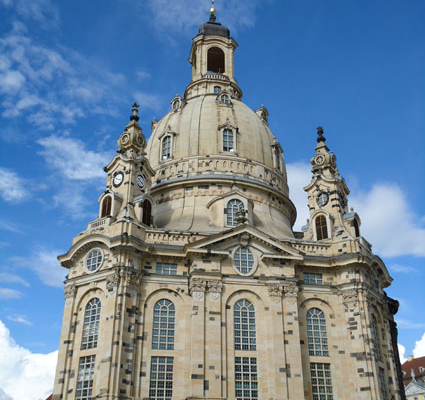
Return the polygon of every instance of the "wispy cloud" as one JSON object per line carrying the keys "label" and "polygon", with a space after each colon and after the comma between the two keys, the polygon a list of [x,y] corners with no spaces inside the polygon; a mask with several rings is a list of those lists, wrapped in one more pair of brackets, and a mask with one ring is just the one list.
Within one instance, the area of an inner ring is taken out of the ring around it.
{"label": "wispy cloud", "polygon": [[20,284],[24,286],[28,287],[30,286],[28,282],[24,279],[18,275],[12,273],[6,272],[0,272],[0,282],[5,283],[15,283]]}
{"label": "wispy cloud", "polygon": [[3,168],[5,167],[0,167],[0,177],[1,175],[0,184],[0,197],[4,200],[8,202],[19,202],[23,201],[27,197],[29,193],[25,188],[26,187],[25,182],[17,173],[9,169]]}
{"label": "wispy cloud", "polygon": [[23,293],[17,290],[8,288],[0,288],[0,299],[18,299],[22,297],[23,297]]}
{"label": "wispy cloud", "polygon": [[51,136],[40,139],[36,142],[43,148],[38,154],[42,155],[50,167],[68,179],[75,180],[88,180],[100,178],[105,178],[105,174],[103,168],[112,157],[112,154],[108,152],[99,153],[86,149],[83,142],[77,139],[67,137],[51,135]]}
{"label": "wispy cloud", "polygon": [[149,93],[140,91],[136,91],[133,96],[135,101],[139,102],[141,109],[149,109],[155,111],[160,111],[164,106],[166,104],[161,97],[161,96],[154,94]]}
{"label": "wispy cloud", "polygon": [[420,329],[425,328],[425,322],[420,322],[403,319],[396,318],[396,321],[399,328],[412,329]]}
{"label": "wispy cloud", "polygon": [[151,73],[143,69],[138,69],[136,72],[136,76],[139,81],[147,80],[151,78]]}
{"label": "wispy cloud", "polygon": [[[63,47],[49,47],[41,44],[31,37],[22,23],[16,22],[11,32],[0,39],[0,109],[2,117],[12,119],[22,117],[40,130],[53,130],[57,124],[74,124],[79,120],[93,114],[114,116],[118,114],[118,107],[125,98],[125,76],[119,73],[114,73],[105,68],[100,62],[82,55],[71,49]],[[103,99],[101,105],[98,99]],[[43,3],[39,0],[38,4]]]}
{"label": "wispy cloud", "polygon": [[55,4],[50,0],[1,0],[0,3],[1,4],[6,7],[14,10],[16,14],[25,19],[32,19],[44,23],[40,25],[46,28],[53,27],[57,26],[59,19],[59,13],[57,8]]}
{"label": "wispy cloud", "polygon": [[63,287],[63,282],[68,271],[59,264],[57,257],[61,252],[57,250],[50,250],[43,248],[39,248],[26,257],[18,256],[11,258],[11,262],[18,267],[27,268],[35,272],[35,273],[44,284],[53,287]]}
{"label": "wispy cloud", "polygon": [[391,272],[398,273],[407,274],[418,273],[419,271],[415,268],[414,267],[397,264],[392,264],[388,267]]}
{"label": "wispy cloud", "polygon": [[25,325],[31,326],[32,324],[26,317],[21,315],[18,315],[14,314],[16,315],[11,315],[7,317],[7,319],[13,322],[19,323]]}
{"label": "wispy cloud", "polygon": [[22,234],[23,233],[23,229],[17,224],[16,223],[5,220],[0,219],[0,230],[8,231],[9,232]]}

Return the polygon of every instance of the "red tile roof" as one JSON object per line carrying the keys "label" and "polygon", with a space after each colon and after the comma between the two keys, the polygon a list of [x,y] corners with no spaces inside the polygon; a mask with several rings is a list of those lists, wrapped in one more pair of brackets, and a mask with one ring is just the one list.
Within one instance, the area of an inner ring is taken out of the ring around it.
{"label": "red tile roof", "polygon": [[53,397],[52,393],[46,400],[52,400],[52,395]]}
{"label": "red tile roof", "polygon": [[410,361],[406,361],[406,362],[402,364],[401,368],[403,372],[403,382],[406,387],[412,380],[411,373],[412,368],[417,381],[419,380],[424,381],[425,377],[425,357],[417,357],[419,358],[414,358]]}

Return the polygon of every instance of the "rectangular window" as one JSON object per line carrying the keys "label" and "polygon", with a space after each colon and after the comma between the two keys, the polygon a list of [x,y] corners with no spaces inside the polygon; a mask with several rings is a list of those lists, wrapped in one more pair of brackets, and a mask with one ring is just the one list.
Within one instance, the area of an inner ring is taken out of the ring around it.
{"label": "rectangular window", "polygon": [[258,400],[258,386],[257,363],[257,358],[253,357],[235,357],[235,388],[236,400]]}
{"label": "rectangular window", "polygon": [[311,382],[312,386],[313,400],[333,400],[332,386],[330,364],[326,363],[310,363]]}
{"label": "rectangular window", "polygon": [[309,285],[323,285],[322,274],[306,273],[304,273],[304,274],[304,284]]}
{"label": "rectangular window", "polygon": [[383,368],[379,368],[378,370],[379,382],[380,387],[381,395],[382,400],[388,400],[387,386],[386,383],[385,372]]}
{"label": "rectangular window", "polygon": [[95,362],[95,355],[90,356],[81,357],[79,363],[78,377],[77,382],[76,395],[75,400],[91,400],[92,393],[94,372]]}
{"label": "rectangular window", "polygon": [[223,151],[227,151],[232,152],[234,151],[234,144],[233,131],[229,129],[224,129],[223,134]]}
{"label": "rectangular window", "polygon": [[156,274],[167,275],[177,275],[177,264],[163,263],[156,263]]}
{"label": "rectangular window", "polygon": [[149,400],[171,400],[172,396],[173,378],[173,357],[160,357],[152,356],[151,359],[150,380],[149,391]]}

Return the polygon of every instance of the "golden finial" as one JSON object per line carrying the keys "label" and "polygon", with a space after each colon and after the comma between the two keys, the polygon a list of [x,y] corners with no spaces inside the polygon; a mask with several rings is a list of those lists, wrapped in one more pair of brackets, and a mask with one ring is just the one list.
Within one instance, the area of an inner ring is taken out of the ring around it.
{"label": "golden finial", "polygon": [[214,2],[216,1],[212,0],[212,3],[210,11],[211,15],[214,16],[215,14]]}

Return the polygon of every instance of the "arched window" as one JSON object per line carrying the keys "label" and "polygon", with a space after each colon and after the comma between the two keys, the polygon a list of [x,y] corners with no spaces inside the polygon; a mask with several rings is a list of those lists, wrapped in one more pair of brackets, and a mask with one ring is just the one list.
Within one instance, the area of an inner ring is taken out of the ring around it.
{"label": "arched window", "polygon": [[106,196],[103,201],[102,204],[101,214],[101,218],[105,217],[110,216],[111,212],[112,199],[111,196]]}
{"label": "arched window", "polygon": [[219,48],[215,47],[211,47],[208,51],[207,56],[207,72],[224,73],[225,71],[225,56],[223,51]]}
{"label": "arched window", "polygon": [[326,217],[322,215],[320,215],[315,219],[316,229],[317,240],[327,239],[328,237],[327,225],[326,221]]}
{"label": "arched window", "polygon": [[171,136],[167,135],[162,140],[161,157],[163,160],[167,159],[171,157]]}
{"label": "arched window", "polygon": [[152,208],[151,202],[148,200],[146,198],[143,202],[142,206],[143,208],[142,219],[142,223],[148,226],[151,226],[151,222]]}
{"label": "arched window", "polygon": [[381,359],[380,344],[378,329],[377,319],[376,319],[375,315],[372,315],[371,320],[371,329],[373,345],[374,353],[375,353],[375,357],[377,360]]}
{"label": "arched window", "polygon": [[356,238],[357,237],[361,236],[360,235],[359,226],[357,219],[354,219],[353,224]]}
{"label": "arched window", "polygon": [[238,211],[243,209],[244,207],[243,202],[237,199],[231,199],[227,204],[226,211],[227,219],[226,217],[226,222],[227,226],[237,226],[238,224],[236,220],[237,213]]}
{"label": "arched window", "polygon": [[177,99],[173,101],[172,105],[172,109],[173,111],[177,111],[181,106],[181,101],[178,99]]}
{"label": "arched window", "polygon": [[225,94],[222,94],[219,99],[220,103],[228,105],[230,104],[230,99],[229,95]]}
{"label": "arched window", "polygon": [[101,301],[97,298],[92,298],[88,303],[85,310],[82,341],[81,349],[85,349],[96,348],[98,339],[99,325],[101,309]]}
{"label": "arched window", "polygon": [[221,91],[221,87],[219,86],[214,86],[214,94],[219,94]]}
{"label": "arched window", "polygon": [[255,314],[255,310],[253,304],[244,299],[237,302],[234,307],[234,332],[235,350],[243,350],[256,351],[256,337]]}
{"label": "arched window", "polygon": [[308,309],[306,316],[307,324],[307,331],[308,343],[309,355],[314,356],[329,356],[328,346],[328,342],[326,328],[326,323],[324,314],[321,310],[316,308]]}
{"label": "arched window", "polygon": [[234,256],[234,265],[236,269],[239,273],[243,275],[247,275],[250,274],[254,267],[254,257],[251,251],[246,247],[240,247],[235,251]]}
{"label": "arched window", "polygon": [[166,299],[161,299],[154,305],[152,340],[152,349],[158,349],[173,350],[174,348],[175,315],[175,308],[173,303]]}
{"label": "arched window", "polygon": [[223,132],[223,151],[230,152],[234,152],[234,140],[233,131],[230,129],[224,129]]}

